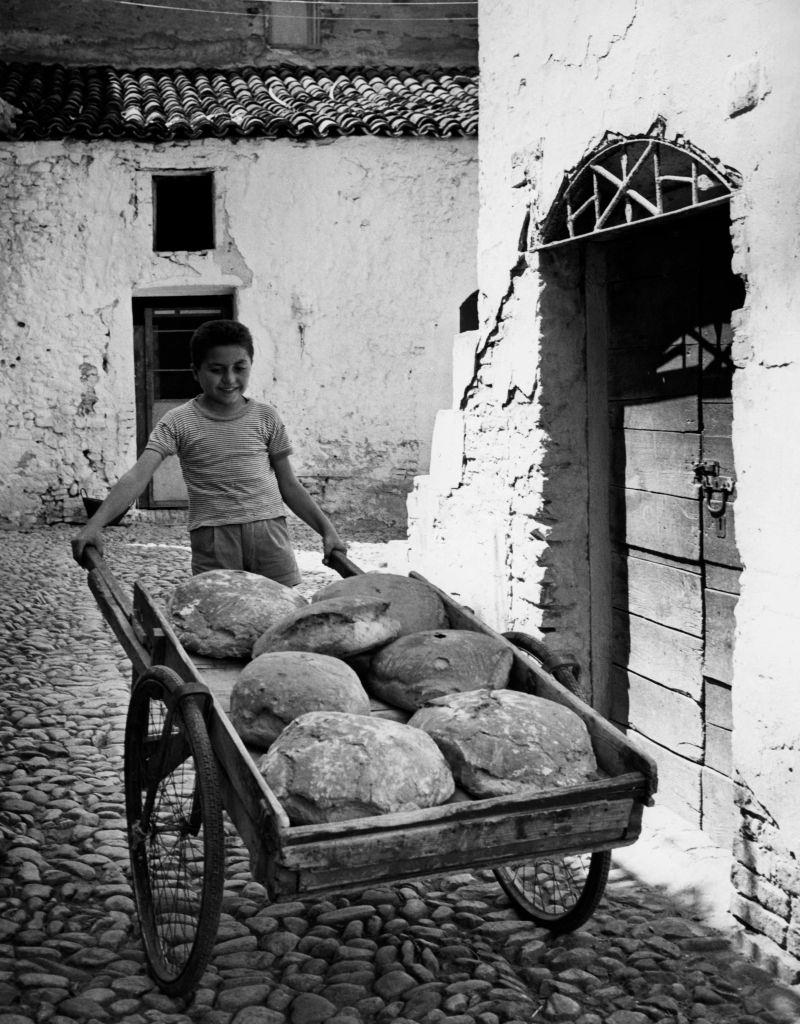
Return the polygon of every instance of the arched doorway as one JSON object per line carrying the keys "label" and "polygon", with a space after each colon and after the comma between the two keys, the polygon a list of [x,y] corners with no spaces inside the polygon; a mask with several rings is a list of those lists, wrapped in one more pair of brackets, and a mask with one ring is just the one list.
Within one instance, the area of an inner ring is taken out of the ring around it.
{"label": "arched doorway", "polygon": [[729,198],[738,183],[735,173],[720,167],[693,148],[649,136],[630,138],[608,137],[568,175],[542,227],[543,250],[582,248],[588,407],[591,670],[596,690],[607,694],[605,711],[658,760],[661,780],[659,802],[674,808],[728,846],[735,826],[730,751],[734,613],[741,567],[735,536],[735,470],[731,440],[732,404],[731,313],[743,303],[743,286],[731,269]]}

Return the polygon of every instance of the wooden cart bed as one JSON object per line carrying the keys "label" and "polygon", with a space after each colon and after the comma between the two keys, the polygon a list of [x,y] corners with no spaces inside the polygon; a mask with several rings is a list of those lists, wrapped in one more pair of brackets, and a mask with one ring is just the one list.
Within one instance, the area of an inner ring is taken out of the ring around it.
{"label": "wooden cart bed", "polygon": [[[469,799],[463,792],[444,805],[416,811],[383,815],[331,824],[292,826],[276,797],[258,771],[254,754],[246,748],[227,716],[230,691],[243,663],[189,657],[166,619],[142,586],[136,583],[132,605],[99,555],[90,558],[89,586],[132,663],[135,678],[154,664],[170,668],[187,683],[207,686],[213,696],[207,724],[218,766],[224,807],[249,850],[253,877],[265,885],[272,899],[361,888],[389,880],[502,865],[533,857],[599,851],[632,844],[640,834],[642,812],[656,790],[656,764],[620,732],[545,671],[537,660],[495,632],[440,589],[432,587],[445,604],[451,628],[469,629],[492,635],[510,647],[514,658],[510,686],[559,702],[574,710],[586,723],[604,779],[582,785],[486,799]],[[349,575],[361,571],[345,559],[339,573]],[[374,701],[373,713],[394,716],[387,706]]]}

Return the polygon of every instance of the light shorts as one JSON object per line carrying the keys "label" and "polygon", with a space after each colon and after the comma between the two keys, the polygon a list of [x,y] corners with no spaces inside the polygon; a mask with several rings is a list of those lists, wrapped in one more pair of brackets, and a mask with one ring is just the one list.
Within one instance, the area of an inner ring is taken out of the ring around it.
{"label": "light shorts", "polygon": [[254,522],[201,527],[190,531],[192,558],[191,565],[193,574],[218,569],[243,570],[265,576],[287,586],[295,586],[302,582],[284,516]]}

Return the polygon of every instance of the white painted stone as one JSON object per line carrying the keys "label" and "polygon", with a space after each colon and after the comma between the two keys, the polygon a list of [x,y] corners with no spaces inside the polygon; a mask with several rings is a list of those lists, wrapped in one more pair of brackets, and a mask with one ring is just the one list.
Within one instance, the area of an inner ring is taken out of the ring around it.
{"label": "white painted stone", "polygon": [[733,68],[730,74],[728,82],[729,92],[729,101],[728,112],[730,117],[737,116],[754,108],[770,91],[763,65],[757,60],[750,60]]}
{"label": "white painted stone", "polygon": [[430,474],[436,481],[438,487],[445,491],[451,491],[458,487],[461,481],[464,449],[464,427],[462,414],[455,410],[441,410],[436,414],[432,437],[432,458]]}
{"label": "white painted stone", "polygon": [[480,337],[480,331],[466,331],[455,335],[453,339],[452,380],[452,408],[456,409],[460,408],[466,389],[474,377],[476,351]]}

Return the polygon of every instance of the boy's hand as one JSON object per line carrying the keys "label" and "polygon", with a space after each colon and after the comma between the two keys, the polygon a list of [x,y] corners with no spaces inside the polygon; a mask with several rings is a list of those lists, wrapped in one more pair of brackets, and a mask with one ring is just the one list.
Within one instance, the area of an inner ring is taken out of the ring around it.
{"label": "boy's hand", "polygon": [[347,550],[347,545],[334,530],[324,532],[322,536],[323,546],[323,565],[329,565],[329,559],[334,550],[338,550],[344,555]]}
{"label": "boy's hand", "polygon": [[93,527],[88,524],[72,539],[71,544],[73,557],[78,564],[81,564],[84,551],[87,546],[94,546],[101,555],[103,551],[102,532],[102,527]]}

